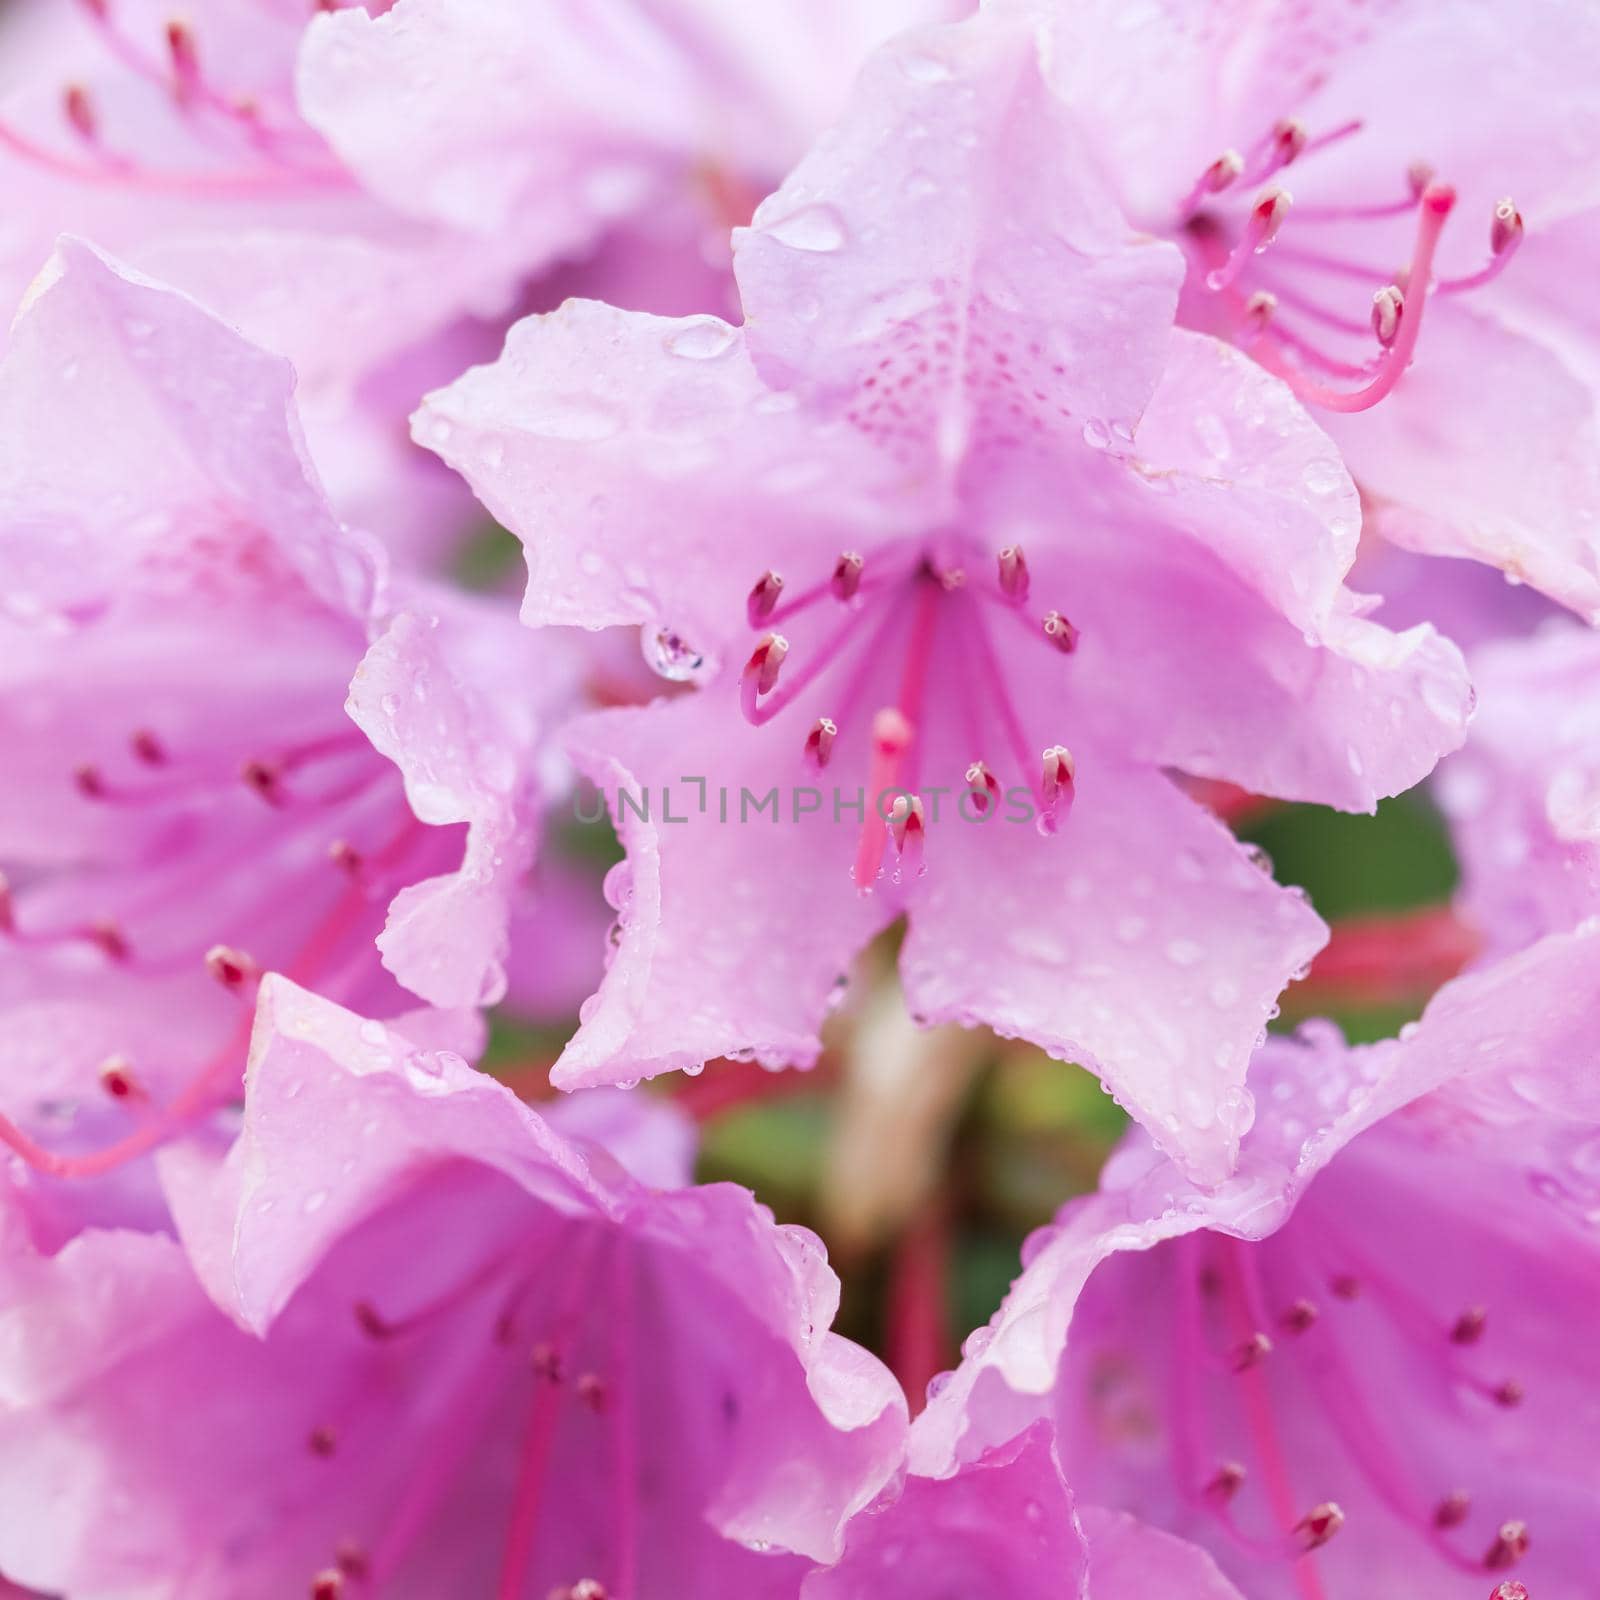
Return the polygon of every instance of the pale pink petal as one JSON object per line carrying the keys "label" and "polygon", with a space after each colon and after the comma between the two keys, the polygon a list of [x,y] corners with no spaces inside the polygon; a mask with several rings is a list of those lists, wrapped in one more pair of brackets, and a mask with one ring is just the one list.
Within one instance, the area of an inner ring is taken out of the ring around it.
{"label": "pale pink petal", "polygon": [[1002,812],[989,822],[931,829],[929,866],[901,959],[910,1009],[930,1022],[982,1023],[1089,1067],[1172,1155],[1202,1179],[1218,1180],[1230,1167],[1253,1113],[1244,1078],[1257,1034],[1273,1013],[1280,989],[1323,943],[1327,931],[1303,898],[1272,883],[1221,825],[1157,772],[1117,765],[1090,751],[1079,756],[1077,797],[1069,819],[1056,837],[1041,837],[1029,818],[1016,823]]}

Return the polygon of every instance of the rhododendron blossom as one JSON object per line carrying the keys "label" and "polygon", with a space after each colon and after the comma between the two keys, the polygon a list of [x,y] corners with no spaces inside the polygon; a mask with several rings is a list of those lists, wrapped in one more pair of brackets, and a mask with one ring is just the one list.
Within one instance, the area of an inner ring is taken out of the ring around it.
{"label": "rhododendron blossom", "polygon": [[1592,258],[1600,195],[1600,113],[1592,90],[1600,64],[1600,19],[1588,5],[1545,0],[1521,9],[1481,0],[1459,5],[1196,7],[1160,0],[1135,18],[1115,0],[990,0],[1041,20],[1051,79],[1135,224],[1181,245],[1186,267],[1181,319],[1231,340],[1288,381],[1328,426],[1388,536],[1417,549],[1489,561],[1594,619],[1600,618],[1600,354],[1592,308],[1573,290]]}
{"label": "rhododendron blossom", "polygon": [[1591,925],[1448,987],[1408,1038],[1351,1052],[1327,1025],[1270,1045],[1255,1068],[1263,1108],[1233,1181],[1208,1195],[1192,1188],[1138,1136],[1110,1163],[1100,1194],[1070,1205],[1037,1241],[1004,1309],[968,1346],[968,1363],[919,1421],[912,1459],[931,1471],[971,1458],[1039,1411],[1053,1418],[1062,1464],[1077,1492],[1205,1545],[1247,1594],[1308,1600],[1391,1585],[1430,1600],[1470,1593],[1471,1576],[1518,1570],[1534,1593],[1570,1590],[1593,1567],[1600,1505],[1591,1443],[1600,1408],[1595,1345],[1570,1333],[1594,1308],[1600,1265],[1594,1229],[1600,1106],[1592,1080],[1593,1024],[1600,993],[1600,933]]}
{"label": "rhododendron blossom", "polygon": [[[1319,923],[1171,785],[1161,766],[1358,809],[1416,781],[1461,735],[1468,697],[1458,655],[1425,627],[1397,637],[1367,622],[1341,582],[1360,526],[1354,494],[1327,442],[1276,382],[1218,343],[1169,329],[1181,258],[1124,231],[1039,75],[1030,30],[993,19],[908,37],[875,58],[850,117],[758,212],[736,253],[747,324],[651,319],[581,302],[513,329],[504,357],[429,400],[417,425],[529,547],[529,622],[640,623],[659,671],[704,685],[692,698],[594,719],[572,736],[579,762],[610,798],[630,854],[616,960],[556,1072],[566,1086],[629,1079],[734,1050],[805,1065],[836,979],[872,932],[909,910],[903,975],[913,1010],[931,1020],[983,1021],[1085,1062],[1194,1169],[1220,1176],[1249,1117],[1243,1069],[1277,990],[1320,943]],[[778,817],[752,817],[745,800],[775,787]],[[1051,229],[1025,245],[1018,216],[1048,214]]]}
{"label": "rhododendron blossom", "polygon": [[[387,1013],[427,1004],[469,1011],[503,992],[508,901],[531,851],[538,809],[536,696],[561,696],[561,661],[499,611],[464,597],[387,587],[365,541],[335,523],[300,451],[286,369],[178,295],[143,282],[76,243],[56,255],[15,328],[0,380],[5,459],[0,481],[4,585],[0,712],[10,778],[0,799],[0,852],[15,881],[0,890],[0,935],[7,947],[0,1109],[35,1122],[51,1102],[112,1099],[130,1138],[104,1159],[144,1146],[237,1088],[257,978],[271,968]],[[7,1129],[5,1138],[47,1168],[51,1155]],[[87,431],[102,442],[87,463],[76,446]],[[488,695],[493,682],[521,684],[516,698]]]}
{"label": "rhododendron blossom", "polygon": [[[93,1229],[47,1260],[13,1240],[2,1276],[7,1348],[13,1352],[0,1461],[18,1464],[24,1435],[49,1445],[58,1418],[75,1417],[75,1451],[54,1456],[50,1472],[7,1473],[0,1565],[42,1588],[104,1593],[137,1582],[216,1593],[544,1596],[592,1589],[666,1600],[689,1593],[792,1596],[806,1560],[835,1552],[840,1521],[878,1489],[899,1457],[905,1409],[889,1373],[827,1330],[838,1290],[813,1238],[775,1225],[746,1194],[727,1186],[687,1189],[683,1131],[667,1109],[574,1107],[570,1139],[450,1053],[417,1052],[402,1038],[274,977],[264,985],[240,1142],[225,1161],[168,1152],[167,1183],[193,1266],[233,1320],[209,1303],[172,1239]],[[148,1452],[150,1419],[194,1417],[219,1380],[236,1394],[231,1424],[171,1428],[159,1458]],[[54,1511],[62,1483],[74,1485],[67,1513],[106,1531],[84,1543],[66,1537]],[[51,1335],[57,1308],[91,1319],[66,1348]]]}

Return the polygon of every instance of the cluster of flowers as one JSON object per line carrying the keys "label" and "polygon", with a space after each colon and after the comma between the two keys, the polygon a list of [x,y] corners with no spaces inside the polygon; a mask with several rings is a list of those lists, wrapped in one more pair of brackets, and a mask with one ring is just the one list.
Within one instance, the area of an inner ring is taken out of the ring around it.
{"label": "cluster of flowers", "polygon": [[[213,0],[189,23],[152,0],[26,0],[2,16],[0,298],[15,312],[0,374],[0,1572],[31,1593],[149,1600],[755,1600],[1355,1600],[1577,1600],[1600,1572],[1600,405],[1600,17],[1585,0],[1243,4],[1158,0]],[[840,1290],[819,1242],[729,1184],[694,1185],[689,1122],[637,1081],[724,1057],[806,1068],[857,952],[903,917],[899,979],[917,1022],[981,1025],[1092,1069],[1136,1122],[1099,1184],[1029,1242],[1012,1293],[917,1414],[876,1357],[830,1331]],[[1398,1039],[1353,1048],[1328,1024],[1267,1038],[1279,995],[1326,941],[1325,925],[1200,803],[1220,785],[1363,812],[1449,758],[1436,787],[1454,827],[1480,952]],[[587,998],[537,1107],[472,1064],[505,997]],[[610,933],[539,849],[577,789],[608,804],[627,856],[606,878]],[[521,608],[440,575],[483,507],[523,542],[530,578]]]}

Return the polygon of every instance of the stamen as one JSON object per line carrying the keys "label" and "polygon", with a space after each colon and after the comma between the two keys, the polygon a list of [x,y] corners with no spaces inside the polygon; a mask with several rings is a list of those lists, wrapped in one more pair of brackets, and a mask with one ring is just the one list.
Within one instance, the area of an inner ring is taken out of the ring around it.
{"label": "stamen", "polygon": [[345,1575],[337,1568],[328,1568],[319,1572],[313,1577],[309,1593],[312,1600],[342,1600],[346,1589]]}
{"label": "stamen", "polygon": [[1246,1480],[1246,1469],[1239,1463],[1230,1461],[1222,1464],[1206,1485],[1204,1494],[1224,1504],[1232,1500]]}
{"label": "stamen", "polygon": [[91,763],[83,763],[75,767],[73,775],[75,786],[84,797],[92,799],[103,799],[106,793],[103,777],[98,767]]}
{"label": "stamen", "polygon": [[925,821],[923,804],[918,796],[901,794],[895,801],[891,810],[889,826],[896,850],[901,859],[900,871],[920,874],[925,838]]}
{"label": "stamen", "polygon": [[1291,197],[1286,189],[1274,188],[1264,192],[1253,205],[1243,231],[1223,265],[1208,274],[1205,281],[1208,289],[1218,291],[1227,288],[1234,282],[1253,256],[1265,250],[1276,236],[1290,209]]}
{"label": "stamen", "polygon": [[1529,1530],[1525,1522],[1518,1520],[1509,1520],[1500,1526],[1495,1540],[1484,1557],[1484,1566],[1490,1570],[1503,1570],[1513,1565],[1526,1554],[1530,1544]]}
{"label": "stamen", "polygon": [[1494,1388],[1492,1396],[1496,1403],[1504,1408],[1510,1409],[1521,1405],[1525,1398],[1525,1390],[1522,1384],[1514,1379],[1507,1379]]}
{"label": "stamen", "polygon": [[828,765],[837,735],[837,726],[831,718],[823,717],[817,719],[808,733],[804,748],[804,758],[809,768],[820,773]]}
{"label": "stamen", "polygon": [[1030,575],[1022,547],[1017,543],[1002,548],[998,554],[998,577],[1001,590],[1007,598],[1019,604],[1026,601],[1030,587]]}
{"label": "stamen", "polygon": [[1062,653],[1070,655],[1076,650],[1080,635],[1079,631],[1060,611],[1052,610],[1042,618],[1042,630],[1045,638]]}
{"label": "stamen", "polygon": [[783,591],[784,581],[778,573],[769,569],[754,585],[747,599],[747,613],[749,622],[752,627],[760,626],[771,614],[776,607]]}
{"label": "stamen", "polygon": [[167,759],[166,751],[156,735],[151,730],[142,728],[134,731],[130,738],[130,746],[136,759],[147,765],[156,766],[164,764]]}
{"label": "stamen", "polygon": [[1237,150],[1227,148],[1205,168],[1180,207],[1180,217],[1189,218],[1208,197],[1220,193],[1235,183],[1244,171],[1244,159]]}
{"label": "stamen", "polygon": [[1044,750],[1042,760],[1041,795],[1044,810],[1041,819],[1047,831],[1054,832],[1069,814],[1075,797],[1075,763],[1069,750],[1064,745],[1056,745]]}
{"label": "stamen", "polygon": [[1482,1306],[1473,1306],[1462,1312],[1451,1329],[1450,1337],[1453,1342],[1459,1345],[1469,1345],[1477,1343],[1481,1338],[1485,1330],[1487,1319],[1487,1309]]}
{"label": "stamen", "polygon": [[999,781],[980,759],[969,765],[965,772],[964,777],[975,810],[980,817],[988,815],[990,810],[999,800],[1001,792]]}
{"label": "stamen", "polygon": [[1278,297],[1270,291],[1259,290],[1252,293],[1244,303],[1241,321],[1241,330],[1247,341],[1262,333],[1277,313]]}
{"label": "stamen", "polygon": [[1342,413],[1353,413],[1370,408],[1388,395],[1402,378],[1414,355],[1421,330],[1439,235],[1455,204],[1456,192],[1446,185],[1432,185],[1423,193],[1418,210],[1418,229],[1411,262],[1402,276],[1408,289],[1393,344],[1383,351],[1378,371],[1364,386],[1352,391],[1335,390],[1312,380],[1289,364],[1269,357],[1263,349],[1256,358],[1290,384],[1302,401]]}
{"label": "stamen", "polygon": [[329,860],[337,867],[353,876],[359,875],[363,864],[363,857],[347,840],[339,839],[329,846]]}
{"label": "stamen", "polygon": [[1388,285],[1374,293],[1371,317],[1372,329],[1380,345],[1386,350],[1393,345],[1398,334],[1405,304],[1404,297],[1398,286]]}
{"label": "stamen", "polygon": [[863,825],[852,875],[858,887],[864,890],[876,879],[888,833],[886,825],[876,813],[879,797],[898,787],[902,760],[913,742],[914,730],[903,714],[893,707],[878,711],[872,724],[872,755],[868,775],[867,802],[870,813]]}
{"label": "stamen", "polygon": [[831,591],[839,601],[847,601],[854,597],[860,586],[864,565],[864,558],[856,552],[845,552],[838,558],[830,582]]}
{"label": "stamen", "polygon": [[1460,278],[1443,280],[1436,286],[1439,293],[1457,293],[1478,288],[1496,279],[1509,263],[1521,244],[1525,232],[1522,216],[1510,198],[1505,198],[1496,205],[1491,221],[1489,262],[1477,272]]}
{"label": "stamen", "polygon": [[313,1429],[308,1438],[308,1446],[312,1453],[323,1458],[332,1457],[337,1447],[337,1434],[335,1429],[328,1425],[319,1425]]}
{"label": "stamen", "polygon": [[1233,1350],[1229,1359],[1230,1369],[1237,1373],[1249,1370],[1261,1364],[1273,1350],[1273,1342],[1265,1333],[1258,1331],[1253,1333]]}
{"label": "stamen", "polygon": [[166,24],[165,37],[174,78],[174,87],[180,99],[190,98],[200,86],[200,68],[197,47],[193,30],[182,19],[173,19]]}
{"label": "stamen", "polygon": [[575,1386],[575,1394],[590,1410],[597,1414],[605,1409],[608,1398],[608,1389],[604,1380],[595,1373],[583,1373],[577,1380]]}
{"label": "stamen", "polygon": [[100,948],[109,959],[120,962],[127,959],[130,952],[126,938],[117,922],[110,918],[97,918],[86,930],[85,937]]}
{"label": "stamen", "polygon": [[775,687],[783,662],[789,651],[788,641],[781,635],[768,632],[758,643],[741,674],[741,701],[746,719],[755,721],[760,697],[769,693]]}
{"label": "stamen", "polygon": [[106,1059],[97,1071],[102,1087],[114,1100],[146,1100],[149,1095],[125,1058],[114,1055]]}
{"label": "stamen", "polygon": [[279,762],[253,757],[242,764],[240,774],[244,783],[266,803],[275,806],[281,805],[283,801],[281,786],[282,768]]}
{"label": "stamen", "polygon": [[534,1346],[530,1354],[530,1366],[537,1375],[549,1383],[559,1383],[562,1379],[562,1366],[559,1352],[550,1343],[542,1342]]}
{"label": "stamen", "polygon": [[96,144],[98,137],[98,119],[92,99],[87,88],[80,84],[69,84],[63,92],[63,111],[67,121],[75,133],[87,143]]}
{"label": "stamen", "polygon": [[1280,1317],[1280,1326],[1289,1334],[1297,1336],[1306,1332],[1317,1322],[1319,1314],[1316,1306],[1309,1300],[1303,1298],[1294,1302]]}
{"label": "stamen", "polygon": [[1434,1526],[1441,1530],[1449,1530],[1462,1524],[1470,1514],[1471,1498],[1467,1491],[1458,1489],[1450,1492],[1436,1506],[1433,1517]]}
{"label": "stamen", "polygon": [[260,976],[260,967],[251,956],[232,947],[220,944],[212,947],[206,953],[204,960],[208,972],[225,988],[236,991]]}
{"label": "stamen", "polygon": [[1310,1552],[1323,1546],[1342,1528],[1345,1518],[1341,1508],[1332,1501],[1320,1503],[1298,1521],[1293,1530],[1294,1541],[1301,1552]]}

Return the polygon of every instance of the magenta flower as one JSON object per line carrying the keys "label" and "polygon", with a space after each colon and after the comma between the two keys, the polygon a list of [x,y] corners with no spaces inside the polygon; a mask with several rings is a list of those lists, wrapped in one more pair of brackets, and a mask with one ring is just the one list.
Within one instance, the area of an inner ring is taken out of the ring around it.
{"label": "magenta flower", "polygon": [[802,1587],[801,1600],[987,1600],[1058,1600],[1067,1593],[1098,1600],[1137,1596],[1182,1596],[1184,1600],[1239,1600],[1239,1595],[1202,1551],[1126,1517],[1094,1508],[1075,1508],[1054,1456],[1047,1427],[1038,1423],[1008,1445],[999,1446],[944,1479],[910,1476],[899,1491],[854,1517],[847,1526],[845,1556],[836,1566],[814,1573]]}
{"label": "magenta flower", "polygon": [[1238,1177],[1210,1195],[1193,1189],[1139,1137],[1112,1160],[1098,1195],[1070,1204],[1030,1249],[1008,1301],[914,1430],[912,1460],[920,1471],[947,1471],[1047,1414],[1073,1491],[1203,1545],[1251,1597],[1296,1600],[1390,1590],[1431,1600],[1483,1593],[1511,1568],[1533,1595],[1578,1593],[1600,1554],[1600,1499],[1592,1443],[1600,1417],[1600,1350],[1576,1334],[1600,1293],[1600,1255],[1595,1242],[1600,1110],[1590,1068],[1600,983],[1600,937],[1564,934],[1441,991],[1420,1025],[1401,1040],[1350,1051],[1329,1024],[1268,1046],[1254,1070],[1264,1111],[1242,1150]]}
{"label": "magenta flower", "polygon": [[647,1101],[578,1103],[545,1121],[490,1079],[273,977],[263,985],[241,1140],[224,1163],[174,1146],[161,1158],[185,1241],[203,1278],[247,1332],[208,1302],[172,1239],[111,1230],[85,1233],[51,1258],[13,1247],[5,1255],[0,1470],[9,1509],[0,1526],[0,1566],[22,1582],[68,1594],[393,1596],[677,1600],[689,1594],[792,1597],[810,1562],[837,1554],[839,1523],[881,1488],[903,1449],[904,1405],[894,1381],[870,1356],[828,1332],[838,1286],[813,1235],[775,1224],[745,1191],[725,1185],[685,1189],[688,1147],[676,1115]]}
{"label": "magenta flower", "polygon": [[1120,1],[997,0],[1040,20],[1048,33],[1051,79],[1136,225],[1180,244],[1188,267],[1180,317],[1243,346],[1320,412],[1387,536],[1421,551],[1487,560],[1583,613],[1600,619],[1600,431],[1596,422],[1596,327],[1589,298],[1576,288],[1596,275],[1599,137],[1592,90],[1600,62],[1600,20],[1591,7],[1550,0],[1517,11],[1483,0],[1448,8],[1406,2],[1370,13],[1334,3],[1219,16],[1159,0],[1132,27]]}
{"label": "magenta flower", "polygon": [[910,914],[901,972],[913,1011],[930,1021],[982,1022],[1088,1064],[1194,1170],[1220,1176],[1250,1115],[1244,1069],[1280,988],[1322,941],[1321,923],[1168,780],[1163,767],[1358,809],[1417,780],[1462,736],[1468,696],[1459,655],[1425,628],[1396,636],[1366,621],[1342,581],[1360,529],[1355,493],[1328,444],[1279,384],[1222,345],[1169,326],[1182,261],[1173,249],[1129,236],[1073,146],[1066,117],[1040,81],[1030,31],[989,18],[905,37],[873,59],[851,113],[762,208],[737,249],[745,328],[706,318],[667,321],[578,302],[514,328],[503,358],[429,399],[416,426],[528,546],[530,623],[642,624],[647,652],[665,677],[699,681],[701,693],[588,721],[572,737],[578,760],[610,801],[631,859],[612,885],[622,924],[613,965],[555,1072],[564,1087],[625,1080],[734,1052],[804,1066],[817,1055],[817,1028],[856,949],[904,911]]}
{"label": "magenta flower", "polygon": [[[14,329],[0,379],[1,728],[8,778],[0,793],[0,854],[14,880],[0,887],[0,937],[7,943],[0,1104],[39,1130],[81,1101],[113,1103],[137,1150],[237,1086],[257,976],[274,969],[385,1014],[424,1002],[465,1013],[429,1022],[471,1048],[471,1010],[503,992],[508,904],[529,861],[542,800],[534,766],[542,722],[564,695],[560,650],[545,649],[501,609],[457,595],[381,587],[368,548],[334,521],[300,448],[288,370],[181,296],[135,277],[79,243],[63,244]],[[50,1152],[7,1136],[48,1169]]]}
{"label": "magenta flower", "polygon": [[1547,932],[1567,930],[1600,912],[1600,639],[1586,629],[1554,623],[1531,638],[1493,643],[1472,658],[1483,696],[1467,746],[1440,769],[1436,789],[1463,865],[1462,911],[1481,933],[1489,955],[1520,949]]}

